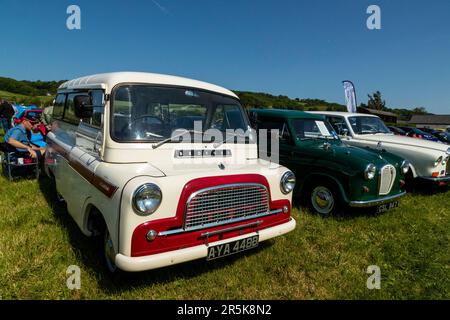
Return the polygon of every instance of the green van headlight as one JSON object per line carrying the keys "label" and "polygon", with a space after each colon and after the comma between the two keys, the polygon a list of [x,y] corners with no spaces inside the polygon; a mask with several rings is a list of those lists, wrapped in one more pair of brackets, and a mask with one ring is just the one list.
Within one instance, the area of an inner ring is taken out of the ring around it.
{"label": "green van headlight", "polygon": [[369,163],[366,168],[364,172],[364,176],[366,180],[370,180],[374,178],[376,173],[376,166],[374,164],[370,163]]}

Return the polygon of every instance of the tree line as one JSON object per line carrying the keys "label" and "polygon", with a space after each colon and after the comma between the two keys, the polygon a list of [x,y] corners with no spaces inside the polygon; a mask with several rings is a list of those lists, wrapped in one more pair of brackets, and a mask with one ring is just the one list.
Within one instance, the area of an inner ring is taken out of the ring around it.
{"label": "tree line", "polygon": [[54,95],[57,89],[64,81],[43,81],[39,80],[35,81],[19,80],[11,79],[13,78],[0,77],[0,90],[5,91],[22,95],[33,96],[41,96]]}
{"label": "tree line", "polygon": [[320,110],[335,111],[346,111],[346,106],[336,103],[332,103],[319,99],[302,99],[298,98],[292,99],[284,95],[272,95],[267,93],[242,91],[235,90],[234,92],[240,99],[243,106],[247,108],[270,108],[285,109],[305,111],[316,111]]}
{"label": "tree line", "polygon": [[[320,99],[310,99],[290,98],[284,95],[274,95],[262,92],[256,92],[242,91],[234,90],[241,100],[242,105],[247,108],[276,108],[306,111],[346,111],[346,106],[342,104],[330,102]],[[9,100],[17,103],[32,104],[42,106],[50,104],[54,97],[59,86],[67,80],[55,81],[40,81],[17,80],[10,78],[0,77],[0,91],[4,91],[22,96],[16,97],[12,95]],[[412,109],[400,108],[390,108],[386,106],[386,101],[382,99],[381,91],[377,91],[372,94],[369,94],[367,103],[361,103],[359,107],[364,107],[379,110],[392,112],[405,119],[409,118],[414,114],[429,114],[424,107],[417,107]]]}

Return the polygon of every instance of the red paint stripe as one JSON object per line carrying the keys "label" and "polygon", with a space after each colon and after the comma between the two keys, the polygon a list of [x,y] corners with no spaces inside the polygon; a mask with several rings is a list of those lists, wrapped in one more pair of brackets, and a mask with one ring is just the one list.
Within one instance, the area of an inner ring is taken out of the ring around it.
{"label": "red paint stripe", "polygon": [[83,165],[80,161],[76,160],[70,158],[69,154],[64,148],[59,145],[53,140],[49,138],[47,141],[47,144],[50,149],[49,152],[53,151],[59,154],[67,160],[69,165],[79,174],[95,187],[109,198],[113,196],[118,189],[118,187],[101,177],[96,175],[93,171]]}

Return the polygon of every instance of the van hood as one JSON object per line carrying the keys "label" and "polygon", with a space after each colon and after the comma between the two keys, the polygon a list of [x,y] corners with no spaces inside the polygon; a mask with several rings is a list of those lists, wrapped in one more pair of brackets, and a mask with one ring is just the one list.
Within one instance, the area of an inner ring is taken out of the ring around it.
{"label": "van hood", "polygon": [[341,163],[342,165],[346,165],[353,168],[365,169],[368,163],[374,163],[377,167],[381,167],[389,163],[395,165],[399,163],[402,159],[390,153],[379,150],[373,150],[368,148],[364,148],[356,147],[343,144],[337,146],[333,146],[333,161]]}
{"label": "van hood", "polygon": [[430,141],[422,139],[403,136],[394,135],[381,133],[373,134],[357,135],[358,140],[362,140],[371,141],[381,142],[381,149],[383,143],[396,144],[414,147],[419,147],[439,151],[445,152],[449,149],[448,145],[442,143]]}
{"label": "van hood", "polygon": [[214,176],[225,175],[244,174],[248,173],[252,174],[266,174],[268,170],[274,169],[278,169],[282,166],[276,163],[265,161],[261,159],[247,159],[235,164],[231,161],[217,160],[212,161],[204,161],[200,163],[196,163],[194,162],[188,163],[181,161],[168,161],[165,163],[159,163],[157,166],[153,165],[166,176],[196,176],[203,175]]}

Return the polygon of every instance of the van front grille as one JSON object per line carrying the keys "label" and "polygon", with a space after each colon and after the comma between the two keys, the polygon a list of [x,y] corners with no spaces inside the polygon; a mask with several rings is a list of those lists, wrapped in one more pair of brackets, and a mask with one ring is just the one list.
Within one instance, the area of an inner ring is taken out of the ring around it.
{"label": "van front grille", "polygon": [[206,227],[213,225],[219,225],[253,218],[269,214],[269,196],[267,188],[264,185],[251,183],[245,183],[241,184],[222,185],[201,190],[191,195],[186,206],[184,229],[188,229]]}
{"label": "van front grille", "polygon": [[389,194],[391,190],[395,180],[396,174],[396,168],[391,165],[385,165],[381,170],[379,179],[379,195],[385,195]]}

